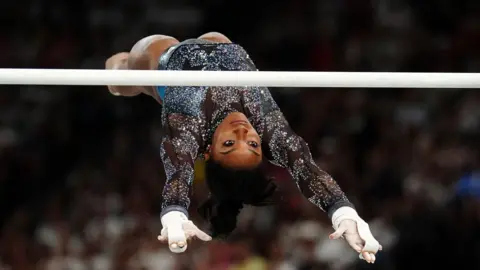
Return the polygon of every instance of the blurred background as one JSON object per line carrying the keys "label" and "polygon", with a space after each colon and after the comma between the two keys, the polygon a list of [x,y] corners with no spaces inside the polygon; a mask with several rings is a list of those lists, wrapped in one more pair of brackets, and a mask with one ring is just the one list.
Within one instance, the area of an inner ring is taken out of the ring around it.
{"label": "blurred background", "polygon": [[[375,265],[366,264],[342,241],[327,240],[332,225],[326,215],[308,203],[296,189],[286,171],[271,167],[282,190],[282,198],[277,207],[243,210],[238,230],[230,242],[191,243],[186,254],[174,255],[155,240],[161,228],[159,214],[164,175],[159,153],[161,107],[149,97],[119,98],[111,96],[105,87],[0,86],[0,269],[91,270],[211,270],[218,269],[259,270],[428,269],[480,269],[480,199],[479,160],[480,94],[474,90],[408,89],[270,89],[295,131],[309,143],[318,165],[332,174],[349,196],[384,248]],[[196,37],[209,31],[220,31],[245,48],[261,70],[460,72],[480,72],[480,2],[476,0],[297,0],[190,1],[186,0],[89,0],[71,1],[49,0],[22,0],[1,2],[0,67],[74,68],[104,68],[104,61],[114,53],[129,50],[138,39],[151,34],[166,34],[182,39]],[[197,170],[191,216],[200,227],[205,225],[194,211],[207,194],[200,161]]]}

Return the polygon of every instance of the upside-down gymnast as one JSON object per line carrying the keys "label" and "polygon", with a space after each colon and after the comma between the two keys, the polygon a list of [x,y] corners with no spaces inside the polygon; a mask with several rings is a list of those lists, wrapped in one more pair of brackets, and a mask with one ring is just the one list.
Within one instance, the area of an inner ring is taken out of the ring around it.
{"label": "upside-down gymnast", "polygon": [[[237,216],[243,205],[268,205],[276,189],[274,184],[263,172],[260,165],[264,159],[287,169],[305,197],[329,215],[335,231],[330,235],[331,239],[344,238],[353,249],[359,253],[361,258],[373,264],[375,255],[381,246],[371,233],[368,224],[359,216],[351,203],[331,176],[319,168],[313,160],[308,146],[303,139],[293,132],[267,88],[263,87],[148,87],[108,86],[109,92],[117,96],[134,96],[142,93],[151,96],[162,105],[162,124],[165,134],[161,143],[161,154],[167,179],[164,187],[161,218],[162,228],[159,240],[168,241],[171,252],[180,253],[187,249],[187,240],[194,238],[209,242],[212,238],[189,220],[188,215],[195,160],[202,157],[206,160],[206,177],[211,196],[198,210],[209,221],[213,238],[227,235],[235,229]],[[106,61],[106,69],[159,70],[208,70],[257,71],[256,67],[244,49],[221,34],[214,32],[181,42],[171,36],[155,35],[140,39],[129,52],[116,53]]]}

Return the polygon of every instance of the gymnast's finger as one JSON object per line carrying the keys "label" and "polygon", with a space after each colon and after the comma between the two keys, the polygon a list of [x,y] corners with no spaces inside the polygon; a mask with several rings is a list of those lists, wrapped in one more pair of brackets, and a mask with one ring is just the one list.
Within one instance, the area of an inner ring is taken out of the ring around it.
{"label": "gymnast's finger", "polygon": [[369,252],[361,252],[360,254],[360,258],[364,260],[369,263],[373,263],[372,264],[375,262],[375,258],[376,259],[374,254]]}
{"label": "gymnast's finger", "polygon": [[161,242],[164,243],[168,242],[168,238],[166,236],[158,235],[157,239]]}
{"label": "gymnast's finger", "polygon": [[185,233],[182,227],[180,226],[172,226],[167,229],[168,241],[170,251],[174,253],[180,253],[184,252],[187,248],[187,243]]}
{"label": "gymnast's finger", "polygon": [[212,239],[212,237],[207,234],[199,229],[197,228],[195,231],[195,236],[199,239],[203,241],[211,241]]}

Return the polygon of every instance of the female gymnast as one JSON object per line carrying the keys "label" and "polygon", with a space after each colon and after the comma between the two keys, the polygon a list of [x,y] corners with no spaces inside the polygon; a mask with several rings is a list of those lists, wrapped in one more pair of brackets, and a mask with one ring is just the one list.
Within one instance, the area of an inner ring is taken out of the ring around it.
{"label": "female gymnast", "polygon": [[[165,134],[161,144],[161,154],[167,178],[163,193],[161,221],[163,227],[158,240],[168,241],[171,252],[180,253],[187,249],[187,240],[195,237],[206,242],[213,239],[188,219],[189,198],[194,175],[194,163],[198,156],[206,160],[206,179],[211,193],[209,199],[198,210],[210,222],[212,237],[226,236],[235,229],[237,214],[244,205],[265,205],[270,203],[276,186],[263,172],[261,166],[263,158],[288,170],[301,191],[310,201],[326,212],[332,220],[334,231],[330,236],[331,240],[344,237],[350,246],[359,253],[361,258],[370,263],[375,262],[375,255],[381,246],[371,233],[368,225],[357,213],[343,192],[331,176],[317,167],[304,140],[293,132],[267,88],[261,87],[150,87],[108,86],[110,93],[119,96],[133,96],[143,93],[149,95],[162,104],[162,123]],[[221,34],[214,32],[181,42],[170,36],[154,35],[142,39],[135,44],[129,53],[123,52],[112,56],[106,62],[106,69],[181,70],[218,70],[257,71],[256,67],[244,49]]]}

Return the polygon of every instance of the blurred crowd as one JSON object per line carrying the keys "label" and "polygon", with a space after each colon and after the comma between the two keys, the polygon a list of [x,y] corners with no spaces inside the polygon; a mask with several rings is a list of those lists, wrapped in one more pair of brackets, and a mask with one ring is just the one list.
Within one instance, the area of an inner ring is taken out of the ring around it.
{"label": "blurred crowd", "polygon": [[[308,203],[295,188],[286,171],[272,166],[283,197],[276,207],[243,209],[239,222],[239,228],[228,242],[190,243],[187,253],[174,255],[155,239],[161,228],[159,214],[164,175],[158,149],[162,131],[160,125],[160,106],[148,97],[118,98],[111,96],[104,87],[18,86],[0,86],[0,269],[91,270],[205,270],[210,269],[254,270],[437,269],[480,269],[480,195],[479,164],[480,94],[473,90],[377,89],[270,89],[294,130],[308,142],[319,166],[331,173],[345,191],[384,248],[374,265],[365,264],[342,240],[328,240],[331,224],[326,215]],[[460,72],[480,72],[480,4],[472,0],[285,0],[271,1],[104,0],[62,1],[27,0],[2,2],[0,12],[2,20],[0,67],[79,68],[102,68],[107,56],[120,51],[127,51],[141,37],[151,34],[167,34],[181,39],[194,37],[209,31],[219,31],[245,47],[261,70]],[[203,164],[198,162],[190,217],[201,227],[205,225],[194,211],[207,195],[202,172]]]}

